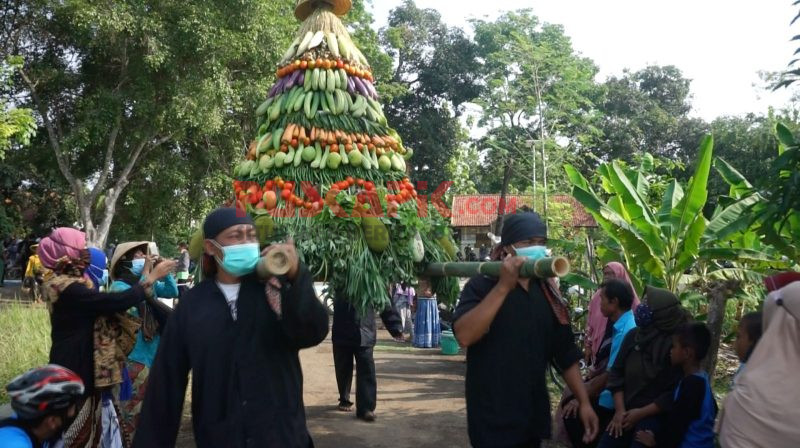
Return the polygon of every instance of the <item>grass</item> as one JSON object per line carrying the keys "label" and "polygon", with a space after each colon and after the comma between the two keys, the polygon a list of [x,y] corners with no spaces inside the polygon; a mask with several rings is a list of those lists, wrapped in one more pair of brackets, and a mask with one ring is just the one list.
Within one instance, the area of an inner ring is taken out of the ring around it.
{"label": "grass", "polygon": [[4,386],[16,376],[33,367],[48,363],[51,340],[50,335],[50,325],[48,311],[43,307],[17,302],[0,303],[0,404],[6,404],[9,400]]}

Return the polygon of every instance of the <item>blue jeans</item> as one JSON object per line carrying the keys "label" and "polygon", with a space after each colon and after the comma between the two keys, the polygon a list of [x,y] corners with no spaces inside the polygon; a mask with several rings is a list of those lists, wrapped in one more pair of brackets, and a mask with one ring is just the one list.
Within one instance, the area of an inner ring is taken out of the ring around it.
{"label": "blue jeans", "polygon": [[649,417],[642,420],[631,430],[625,432],[618,438],[612,437],[607,431],[601,434],[598,448],[647,448],[635,440],[635,435],[637,431],[649,430],[657,435],[661,427],[661,417]]}

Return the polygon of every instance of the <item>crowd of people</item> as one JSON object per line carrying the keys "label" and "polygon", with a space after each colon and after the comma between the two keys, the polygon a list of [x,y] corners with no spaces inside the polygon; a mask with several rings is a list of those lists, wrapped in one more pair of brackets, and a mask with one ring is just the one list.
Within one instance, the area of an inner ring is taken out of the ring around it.
{"label": "crowd of people", "polygon": [[[331,335],[339,409],[368,422],[376,420],[377,382],[373,350],[377,337],[377,315],[394,339],[425,348],[438,346],[441,331],[452,323],[453,334],[466,352],[465,391],[469,440],[474,447],[536,447],[552,435],[572,447],[713,447],[717,439],[723,448],[800,446],[800,412],[797,388],[785,388],[785,379],[800,362],[800,274],[788,273],[769,278],[763,313],[747,314],[740,320],[735,348],[742,364],[722,407],[718,407],[708,374],[701,369],[712,342],[707,325],[692,318],[672,291],[644,285],[640,299],[624,264],[610,263],[603,268],[603,280],[590,302],[583,350],[577,346],[569,309],[554,279],[520,278],[519,267],[527,260],[547,255],[547,227],[536,213],[519,213],[506,219],[499,244],[488,256],[503,263],[499,277],[475,276],[465,285],[450,322],[440,321],[438,304],[428,279],[391,286],[392,303],[383,309],[359,312],[340,294],[335,294]],[[209,213],[203,224],[202,281],[187,289],[189,257],[183,244],[179,260],[162,259],[155,244],[144,241],[118,243],[110,255],[88,245],[83,231],[59,227],[32,248],[41,266],[41,293],[52,318],[50,364],[21,374],[7,386],[15,416],[0,422],[0,447],[172,447],[176,443],[190,371],[194,441],[199,447],[314,447],[306,422],[299,350],[319,344],[329,333],[328,310],[316,295],[310,271],[300,260],[293,241],[261,247],[252,220],[228,207]],[[284,275],[262,279],[254,271],[259,259],[274,249],[285,253],[291,269]],[[567,385],[560,399],[553,432],[546,373],[553,365]],[[166,306],[162,299],[181,297],[177,307]],[[350,401],[355,363],[355,403]]]}

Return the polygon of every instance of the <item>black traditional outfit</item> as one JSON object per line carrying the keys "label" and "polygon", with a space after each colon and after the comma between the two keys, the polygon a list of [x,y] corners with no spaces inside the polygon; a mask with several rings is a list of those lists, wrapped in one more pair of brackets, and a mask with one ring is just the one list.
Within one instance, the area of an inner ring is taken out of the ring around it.
{"label": "black traditional outfit", "polygon": [[[377,383],[373,352],[377,337],[375,312],[371,307],[366,311],[364,316],[360,316],[356,309],[348,302],[338,298],[334,303],[334,316],[332,330],[332,340],[335,371],[339,395],[339,405],[346,407],[353,406],[349,399],[351,390],[354,358],[356,365],[356,414],[362,417],[368,412],[375,412],[377,396]],[[402,321],[398,312],[392,306],[388,306],[379,314],[387,330],[394,337],[402,336]]]}
{"label": "black traditional outfit", "polygon": [[[264,284],[255,274],[244,275],[236,285],[220,284],[213,278],[207,278],[184,295],[165,328],[151,372],[134,445],[143,448],[173,447],[180,426],[188,374],[192,372],[192,417],[195,443],[199,447],[231,447],[300,448],[314,447],[307,429],[303,399],[303,378],[298,350],[319,344],[328,334],[328,314],[313,289],[313,279],[307,268],[301,265],[295,278],[274,277]],[[226,228],[239,224],[253,224],[248,217],[239,215],[234,209],[218,209],[205,220],[204,233],[207,238],[213,238]]]}
{"label": "black traditional outfit", "polygon": [[281,293],[281,317],[277,315],[268,304],[264,285],[254,275],[242,278],[234,319],[224,296],[214,279],[207,279],[187,292],[173,314],[163,334],[156,359],[152,369],[134,446],[152,448],[174,446],[181,419],[188,374],[192,371],[192,413],[195,441],[198,447],[270,447],[303,448],[314,446],[307,430],[302,396],[303,378],[298,353],[300,349],[317,345],[328,335],[328,314],[313,290],[311,274],[302,266],[297,277],[291,286],[284,278]]}
{"label": "black traditional outfit", "polygon": [[[541,440],[549,438],[551,430],[550,405],[545,373],[552,362],[561,371],[567,370],[583,356],[575,343],[566,307],[553,284],[547,280],[530,279],[528,292],[518,284],[507,296],[497,313],[487,333],[467,350],[466,398],[469,437],[473,447],[538,447]],[[504,247],[534,237],[546,237],[546,229],[536,214],[513,215],[505,224],[502,238]],[[463,290],[453,319],[455,323],[483,300],[497,283],[497,279],[479,275],[469,280]]]}

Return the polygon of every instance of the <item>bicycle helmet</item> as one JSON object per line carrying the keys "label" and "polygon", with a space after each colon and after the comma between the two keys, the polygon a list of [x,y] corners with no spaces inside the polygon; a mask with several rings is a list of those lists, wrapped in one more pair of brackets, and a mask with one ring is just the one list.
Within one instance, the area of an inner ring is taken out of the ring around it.
{"label": "bicycle helmet", "polygon": [[13,379],[6,387],[13,409],[21,419],[34,419],[57,411],[66,409],[78,400],[84,391],[84,385],[80,377],[75,372],[58,365],[52,364],[32,369]]}

